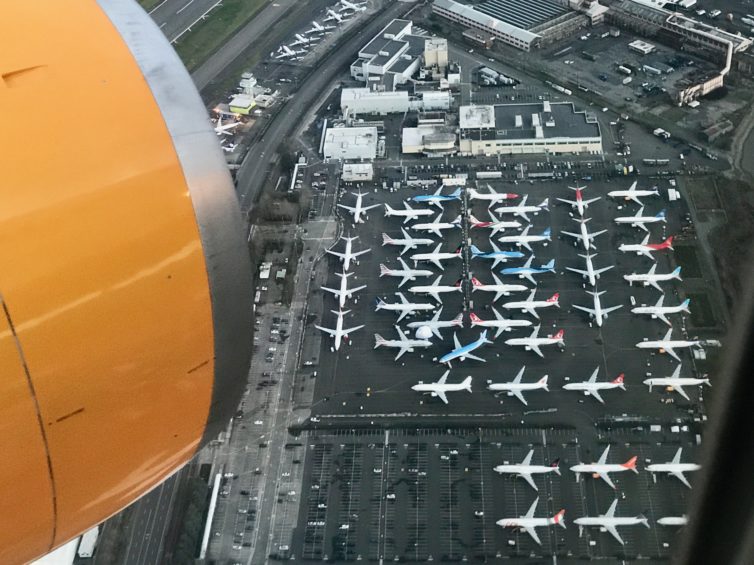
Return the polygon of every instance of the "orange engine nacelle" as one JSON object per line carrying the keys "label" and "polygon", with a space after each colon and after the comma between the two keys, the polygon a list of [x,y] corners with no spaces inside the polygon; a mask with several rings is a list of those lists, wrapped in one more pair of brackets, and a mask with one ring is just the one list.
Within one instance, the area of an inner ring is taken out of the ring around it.
{"label": "orange engine nacelle", "polygon": [[0,377],[0,563],[23,562],[50,551],[118,511],[166,479],[221,430],[235,411],[247,374],[251,343],[250,267],[237,202],[219,145],[189,75],[158,28],[136,3],[121,0],[33,1],[4,2],[0,29]]}

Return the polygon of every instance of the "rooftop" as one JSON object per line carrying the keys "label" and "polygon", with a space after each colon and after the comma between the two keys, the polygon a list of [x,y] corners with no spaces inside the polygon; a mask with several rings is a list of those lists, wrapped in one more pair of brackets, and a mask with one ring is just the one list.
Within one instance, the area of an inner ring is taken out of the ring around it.
{"label": "rooftop", "polygon": [[540,36],[496,17],[480,12],[474,7],[451,0],[435,0],[433,4],[438,8],[445,10],[457,16],[473,22],[479,26],[485,28],[509,35],[525,42],[532,42]]}
{"label": "rooftop", "polygon": [[568,8],[552,0],[489,0],[474,7],[477,11],[525,30],[529,30],[571,12]]}

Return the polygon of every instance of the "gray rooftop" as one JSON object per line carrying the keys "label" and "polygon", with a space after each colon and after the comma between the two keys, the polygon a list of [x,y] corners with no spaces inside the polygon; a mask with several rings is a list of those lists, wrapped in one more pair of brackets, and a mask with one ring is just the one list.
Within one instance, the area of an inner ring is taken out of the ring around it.
{"label": "gray rooftop", "polygon": [[474,7],[477,11],[518,27],[522,29],[528,30],[564,15],[571,11],[566,7],[551,0],[489,0]]}
{"label": "gray rooftop", "polygon": [[379,36],[390,35],[396,35],[403,31],[410,23],[408,20],[398,19],[394,19],[380,32]]}

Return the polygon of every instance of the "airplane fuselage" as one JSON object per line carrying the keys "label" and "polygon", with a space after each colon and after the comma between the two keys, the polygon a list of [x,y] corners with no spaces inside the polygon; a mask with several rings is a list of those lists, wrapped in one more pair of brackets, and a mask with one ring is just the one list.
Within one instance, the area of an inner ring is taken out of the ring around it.
{"label": "airplane fuselage", "polygon": [[494,466],[493,470],[500,474],[515,474],[519,475],[524,474],[543,474],[557,472],[559,467],[555,466],[533,465],[508,464]]}
{"label": "airplane fuselage", "polygon": [[646,466],[646,470],[653,473],[681,473],[695,471],[702,469],[700,465],[693,463],[663,463],[659,464],[651,464]]}
{"label": "airplane fuselage", "polygon": [[467,354],[471,353],[483,345],[486,342],[481,338],[467,345],[457,348],[446,354],[439,359],[439,363],[448,363],[456,359],[464,360]]}

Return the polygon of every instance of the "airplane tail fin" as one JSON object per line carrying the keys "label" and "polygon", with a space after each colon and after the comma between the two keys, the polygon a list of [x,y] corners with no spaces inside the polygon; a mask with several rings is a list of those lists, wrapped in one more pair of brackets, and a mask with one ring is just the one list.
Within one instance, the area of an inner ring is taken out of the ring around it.
{"label": "airplane tail fin", "polygon": [[482,286],[482,284],[479,280],[474,277],[472,277],[471,282],[472,282],[472,286],[475,287]]}
{"label": "airplane tail fin", "polygon": [[681,271],[681,267],[679,265],[672,273],[673,277],[679,280],[682,280],[680,275]]}
{"label": "airplane tail fin", "polygon": [[554,338],[562,343],[563,342],[564,334],[564,330],[560,330],[555,334]]}
{"label": "airplane tail fin", "polygon": [[545,198],[539,205],[538,207],[549,211],[549,198]]}
{"label": "airplane tail fin", "polygon": [[559,293],[555,293],[545,301],[549,303],[554,303],[558,308],[559,306]]}
{"label": "airplane tail fin", "polygon": [[385,276],[383,275],[388,275],[391,273],[391,269],[390,269],[383,264],[380,264],[380,277]]}
{"label": "airplane tail fin", "polygon": [[487,331],[486,329],[481,333],[480,338],[482,339],[483,343],[491,344],[493,343],[492,341],[487,339]]}
{"label": "airplane tail fin", "polygon": [[461,188],[459,187],[460,188],[456,188],[456,189],[452,194],[451,192],[450,196],[456,198],[460,198],[461,192]]}
{"label": "airplane tail fin", "polygon": [[394,242],[392,241],[395,241],[386,234],[384,233],[382,234],[383,238],[383,245],[390,244]]}
{"label": "airplane tail fin", "polygon": [[664,209],[660,211],[655,217],[661,220],[662,221],[666,221],[666,210]]}
{"label": "airplane tail fin", "polygon": [[648,522],[648,519],[643,514],[639,514],[636,518],[640,521],[639,522],[647,528],[651,528]]}
{"label": "airplane tail fin", "polygon": [[551,233],[551,228],[547,227],[549,228],[545,229],[541,236],[543,236],[549,239],[550,239]]}
{"label": "airplane tail fin", "polygon": [[383,337],[379,334],[375,333],[374,335],[375,341],[375,345],[374,347],[375,349],[385,344],[386,342]]}
{"label": "airplane tail fin", "polygon": [[[470,314],[470,318],[472,326],[482,321],[475,313],[471,312]],[[459,317],[463,315],[459,314]]]}
{"label": "airplane tail fin", "polygon": [[477,226],[482,223],[472,214],[469,214],[469,222],[472,228]]}
{"label": "airplane tail fin", "polygon": [[561,509],[558,513],[553,516],[553,523],[556,524],[560,525],[561,527],[566,528],[566,525],[564,519],[565,509]]}
{"label": "airplane tail fin", "polygon": [[481,254],[482,254],[481,250],[473,244],[470,247],[471,252],[473,257],[475,257]]}
{"label": "airplane tail fin", "polygon": [[621,388],[625,390],[624,383],[624,373],[620,373],[612,382],[612,384],[616,384],[617,385]]}
{"label": "airplane tail fin", "polygon": [[550,467],[553,468],[553,472],[555,472],[559,477],[561,474],[561,470],[560,472],[559,466],[560,458],[557,458],[550,463]]}
{"label": "airplane tail fin", "polygon": [[553,259],[552,258],[549,262],[544,265],[543,266],[544,269],[550,270],[554,272],[555,260]]}
{"label": "airplane tail fin", "polygon": [[473,377],[469,376],[462,382],[462,388],[466,390],[471,393],[472,391],[472,378]]}
{"label": "airplane tail fin", "polygon": [[459,245],[455,252],[456,255],[460,255],[462,251],[462,245]]}
{"label": "airplane tail fin", "polygon": [[638,474],[638,471],[636,467],[637,457],[638,456],[633,456],[625,463],[621,464],[622,467],[632,470],[633,472]]}
{"label": "airplane tail fin", "polygon": [[382,299],[378,298],[376,298],[375,302],[376,310],[378,310],[382,308],[386,305],[384,301]]}
{"label": "airplane tail fin", "polygon": [[665,248],[668,249],[673,250],[673,246],[672,245],[674,237],[675,236],[670,236],[662,243],[661,248]]}
{"label": "airplane tail fin", "polygon": [[455,326],[459,326],[463,327],[463,313],[459,313],[452,321],[451,323]]}
{"label": "airplane tail fin", "polygon": [[541,384],[543,389],[549,392],[548,383],[548,379],[549,379],[548,375],[543,376],[538,382],[538,384]]}
{"label": "airplane tail fin", "polygon": [[390,215],[396,211],[389,205],[390,204],[384,203],[384,206],[386,211],[386,215]]}
{"label": "airplane tail fin", "polygon": [[690,303],[690,299],[687,298],[681,305],[682,312],[683,311],[687,313],[690,313],[689,307]]}

